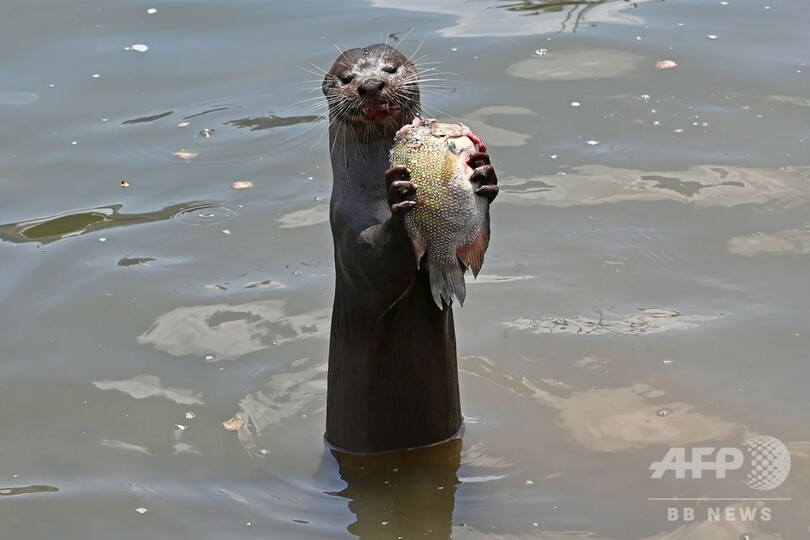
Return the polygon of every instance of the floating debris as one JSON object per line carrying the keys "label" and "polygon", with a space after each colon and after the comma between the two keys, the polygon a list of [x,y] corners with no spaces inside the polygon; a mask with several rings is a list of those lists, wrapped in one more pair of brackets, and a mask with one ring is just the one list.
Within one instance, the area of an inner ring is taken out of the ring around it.
{"label": "floating debris", "polygon": [[126,180],[122,180],[119,185],[123,188],[128,188],[131,186],[130,182]]}
{"label": "floating debris", "polygon": [[538,49],[534,51],[534,55],[539,56],[543,56],[549,53],[547,49]]}
{"label": "floating debris", "polygon": [[600,143],[597,142],[599,141],[593,140],[589,140],[585,142],[587,143],[586,144],[590,146],[594,146]]}
{"label": "floating debris", "polygon": [[190,123],[185,121],[180,123],[179,123],[177,127],[186,127],[190,125]]}
{"label": "floating debris", "polygon": [[243,180],[245,181],[239,181],[233,182],[231,187],[234,189],[248,189],[253,187],[253,182],[248,180]]}
{"label": "floating debris", "polygon": [[209,138],[214,134],[215,130],[211,128],[206,128],[198,132],[201,137],[205,138]]}
{"label": "floating debris", "polygon": [[149,511],[148,509],[143,507],[140,507],[135,509],[136,512],[143,515]]}
{"label": "floating debris", "polygon": [[580,107],[581,105],[581,103],[579,102],[573,101],[575,102],[571,102],[571,106],[574,107]]}
{"label": "floating debris", "polygon": [[235,415],[233,418],[227,421],[223,422],[224,428],[228,431],[236,431],[243,428],[247,425],[246,421],[238,415]]}
{"label": "floating debris", "polygon": [[715,40],[719,37],[718,36],[713,34],[710,34],[706,36],[711,40]]}
{"label": "floating debris", "polygon": [[656,413],[657,416],[662,417],[667,417],[672,414],[672,410],[668,408],[661,408],[663,409],[659,409]]}
{"label": "floating debris", "polygon": [[146,12],[151,15],[157,13],[157,9],[155,8],[148,8]]}
{"label": "floating debris", "polygon": [[658,69],[669,69],[673,68],[677,66],[677,64],[675,61],[666,59],[668,60],[663,60],[656,62],[655,67]]}
{"label": "floating debris", "polygon": [[184,416],[186,419],[190,420],[195,418],[196,416],[194,412],[186,412]]}
{"label": "floating debris", "polygon": [[173,156],[177,157],[184,160],[189,161],[195,158],[199,155],[198,152],[190,151],[181,149],[181,150],[174,153],[173,152]]}
{"label": "floating debris", "polygon": [[176,424],[175,428],[176,427],[179,431],[185,431],[187,428],[187,426],[180,424]]}
{"label": "floating debris", "polygon": [[665,367],[671,367],[674,365],[673,360],[669,359],[664,359],[662,362]]}
{"label": "floating debris", "polygon": [[149,47],[147,45],[139,43],[137,43],[125,47],[124,50],[126,51],[130,51],[142,53],[148,51]]}

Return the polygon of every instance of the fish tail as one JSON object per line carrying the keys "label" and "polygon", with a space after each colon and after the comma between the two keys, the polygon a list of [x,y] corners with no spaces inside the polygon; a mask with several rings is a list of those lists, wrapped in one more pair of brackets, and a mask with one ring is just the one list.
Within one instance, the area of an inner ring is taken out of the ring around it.
{"label": "fish tail", "polygon": [[466,288],[463,271],[457,258],[454,254],[452,257],[441,258],[435,257],[429,257],[429,266],[428,270],[432,296],[437,306],[441,309],[452,304],[454,295],[462,306],[466,296]]}

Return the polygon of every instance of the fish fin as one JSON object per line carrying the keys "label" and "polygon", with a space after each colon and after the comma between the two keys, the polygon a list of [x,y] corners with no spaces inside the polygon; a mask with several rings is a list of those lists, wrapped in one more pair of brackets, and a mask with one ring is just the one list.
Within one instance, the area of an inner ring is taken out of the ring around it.
{"label": "fish fin", "polygon": [[458,300],[462,307],[466,296],[466,288],[463,271],[459,264],[454,260],[442,261],[444,260],[429,260],[429,276],[432,296],[437,306],[442,310],[446,307],[452,304],[454,295]]}
{"label": "fish fin", "polygon": [[426,250],[426,245],[421,241],[417,239],[413,238],[411,240],[413,247],[416,261],[417,269],[421,267],[420,263],[423,256]]}
{"label": "fish fin", "polygon": [[460,261],[467,267],[471,268],[474,277],[477,277],[483,263],[485,253],[488,247],[490,233],[488,209],[480,232],[473,242],[465,246],[458,248],[457,255]]}

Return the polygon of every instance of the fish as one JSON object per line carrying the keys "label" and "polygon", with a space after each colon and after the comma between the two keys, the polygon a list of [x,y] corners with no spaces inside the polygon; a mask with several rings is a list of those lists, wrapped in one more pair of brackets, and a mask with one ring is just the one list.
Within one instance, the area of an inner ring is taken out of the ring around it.
{"label": "fish", "polygon": [[417,117],[412,123],[404,126],[396,133],[390,156],[390,167],[404,167],[408,169],[411,181],[415,187],[415,205],[404,215],[403,222],[414,249],[417,269],[426,261],[432,297],[440,311],[451,305],[455,296],[462,307],[466,296],[465,272],[468,267],[476,278],[480,271],[489,242],[489,203],[486,197],[474,194],[479,185],[470,181],[473,171],[467,161],[477,152],[486,152],[486,147],[481,139],[462,123],[442,123],[436,120]]}

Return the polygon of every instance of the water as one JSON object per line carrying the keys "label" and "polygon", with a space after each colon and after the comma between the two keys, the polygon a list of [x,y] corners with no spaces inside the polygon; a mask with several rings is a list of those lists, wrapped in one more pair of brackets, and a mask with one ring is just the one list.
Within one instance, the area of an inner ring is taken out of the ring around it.
{"label": "water", "polygon": [[[341,2],[141,2],[41,0],[7,7],[2,22],[0,237],[0,409],[4,410],[0,443],[0,536],[7,538],[589,538],[610,539],[803,538],[808,531],[808,391],[810,232],[807,127],[810,123],[810,17],[799,0],[539,2]],[[320,116],[319,69],[327,68],[340,49],[387,39],[446,73],[424,99],[432,115],[466,122],[486,140],[503,189],[493,208],[493,239],[481,274],[456,312],[465,428],[463,439],[410,455],[363,458],[338,454],[323,446],[326,353],[333,273],[331,243],[325,219],[331,178]],[[651,478],[650,465],[674,447],[736,447],[754,435],[776,436],[791,451],[791,472],[779,488],[759,492],[744,485],[745,466],[720,479],[706,470],[701,479]],[[222,425],[237,415],[247,424],[232,432]]]}

